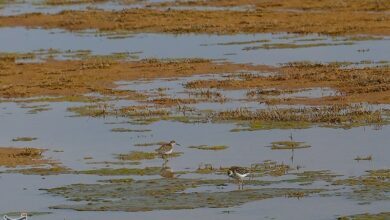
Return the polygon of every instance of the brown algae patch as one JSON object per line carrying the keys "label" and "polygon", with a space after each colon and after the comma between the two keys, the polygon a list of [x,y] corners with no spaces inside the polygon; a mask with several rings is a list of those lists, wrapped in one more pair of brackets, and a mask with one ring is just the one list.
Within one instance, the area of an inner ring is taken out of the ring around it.
{"label": "brown algae patch", "polygon": [[312,147],[310,145],[306,145],[305,142],[287,141],[275,141],[277,142],[272,142],[270,147],[271,147],[272,150],[288,150],[299,149]]}
{"label": "brown algae patch", "polygon": [[197,146],[189,146],[189,148],[197,149],[201,150],[205,150],[214,151],[224,150],[228,148],[228,146],[224,145],[216,145],[212,146],[204,145],[201,145]]}
{"label": "brown algae patch", "polygon": [[215,186],[224,184],[226,180],[209,180],[187,179],[176,178],[172,179],[167,178],[165,179],[141,180],[135,181],[110,183],[102,185],[100,184],[79,184],[46,190],[51,194],[62,196],[74,201],[83,201],[88,202],[83,204],[57,205],[50,208],[56,209],[71,209],[81,211],[126,211],[130,212],[160,210],[173,210],[203,208],[219,208],[237,206],[249,202],[278,197],[286,197],[290,195],[297,194],[304,196],[323,191],[319,189],[279,188],[272,188],[252,189],[224,192],[200,192],[188,193],[184,190],[204,186]]}

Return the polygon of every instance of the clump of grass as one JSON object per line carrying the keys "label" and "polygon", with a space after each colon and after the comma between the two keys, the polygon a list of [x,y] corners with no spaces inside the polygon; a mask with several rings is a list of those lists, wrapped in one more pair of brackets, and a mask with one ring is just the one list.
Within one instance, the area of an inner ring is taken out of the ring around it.
{"label": "clump of grass", "polygon": [[241,108],[234,110],[223,111],[212,113],[208,116],[214,121],[250,121],[295,122],[317,123],[334,124],[381,124],[386,121],[382,117],[381,111],[376,111],[367,109],[362,105],[333,105],[331,106],[315,107],[293,108],[281,109],[283,108],[275,108],[263,109],[255,111],[252,111],[245,108]]}
{"label": "clump of grass", "polygon": [[41,157],[41,156],[43,152],[43,150],[32,148],[25,148],[24,150],[18,153],[14,154],[15,157]]}
{"label": "clump of grass", "polygon": [[211,44],[201,44],[201,46],[212,46],[216,45],[221,46],[240,45],[250,44],[259,43],[265,43],[271,41],[267,39],[262,39],[260,40],[244,41],[236,41],[226,42]]}
{"label": "clump of grass", "polygon": [[126,117],[148,117],[148,118],[152,117],[156,117],[169,116],[170,114],[171,113],[167,110],[163,109],[140,109],[137,107],[131,107],[133,106],[129,107],[122,108],[117,111],[117,115],[119,116]]}
{"label": "clump of grass", "polygon": [[371,155],[367,156],[357,156],[354,160],[358,161],[365,160],[370,161],[374,158],[372,158],[372,155]]}
{"label": "clump of grass", "polygon": [[35,58],[35,54],[33,53],[0,53],[0,61],[10,61],[15,62],[16,60],[29,59],[33,59]]}
{"label": "clump of grass", "polygon": [[31,114],[38,114],[36,113],[47,111],[52,110],[52,108],[34,108],[30,110],[26,113]]}
{"label": "clump of grass", "polygon": [[313,124],[309,122],[297,121],[259,121],[255,120],[257,121],[251,121],[248,123],[241,123],[241,127],[232,129],[230,130],[231,132],[250,131],[262,130],[283,129],[305,129],[309,128],[313,126]]}
{"label": "clump of grass", "polygon": [[310,145],[306,145],[305,142],[286,141],[275,141],[277,142],[272,142],[270,147],[271,147],[272,150],[281,150],[290,149],[288,150],[295,149],[299,149],[312,147]]}
{"label": "clump of grass", "polygon": [[107,104],[96,104],[92,105],[88,105],[84,106],[72,107],[67,108],[67,111],[75,113],[74,117],[75,116],[81,116],[98,117],[102,117],[106,116],[110,114],[109,107]]}
{"label": "clump of grass", "polygon": [[15,137],[17,138],[13,138],[12,141],[16,142],[20,141],[25,142],[37,140],[39,138],[33,137]]}
{"label": "clump of grass", "polygon": [[209,150],[213,151],[224,150],[228,148],[228,146],[224,145],[218,145],[212,146],[204,145],[201,145],[197,146],[189,146],[189,148],[197,149],[202,150]]}
{"label": "clump of grass", "polygon": [[105,180],[101,180],[98,182],[113,183],[131,183],[135,180],[131,178],[126,178],[124,179],[113,179]]}
{"label": "clump of grass", "polygon": [[158,105],[169,106],[179,105],[188,104],[196,104],[197,102],[197,100],[193,99],[189,99],[171,98],[157,98],[159,99],[155,99],[151,100],[151,102]]}
{"label": "clump of grass", "polygon": [[303,198],[306,194],[305,192],[299,191],[291,191],[286,193],[286,197],[291,198],[299,198],[297,199]]}
{"label": "clump of grass", "polygon": [[213,168],[212,164],[203,164],[203,163],[199,165],[197,171],[196,169],[195,173],[202,174],[210,174],[215,172],[217,170]]}
{"label": "clump of grass", "polygon": [[135,129],[119,128],[115,128],[111,129],[111,132],[149,132],[152,130],[148,129]]}

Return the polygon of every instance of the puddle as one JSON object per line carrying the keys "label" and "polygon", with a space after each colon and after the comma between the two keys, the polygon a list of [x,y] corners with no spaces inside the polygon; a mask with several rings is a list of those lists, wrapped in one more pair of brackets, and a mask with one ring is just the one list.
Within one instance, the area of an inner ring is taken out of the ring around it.
{"label": "puddle", "polygon": [[[48,30],[17,28],[0,28],[0,42],[14,42],[10,44],[0,44],[0,52],[17,52],[24,53],[36,51],[53,49],[63,51],[71,50],[76,51],[84,50],[91,51],[91,55],[107,55],[120,52],[137,53],[138,58],[197,58],[222,59],[230,62],[274,65],[296,61],[331,62],[340,62],[345,61],[358,63],[365,60],[371,61],[375,63],[363,65],[373,65],[377,62],[388,61],[388,53],[390,46],[388,39],[359,41],[354,41],[352,45],[325,46],[301,48],[242,50],[248,46],[262,45],[264,43],[246,44],[235,44],[230,42],[249,42],[266,40],[270,43],[287,43],[295,40],[324,38],[324,37],[316,35],[299,36],[291,34],[255,34],[221,35],[184,34],[180,35],[164,34],[126,34],[122,37],[117,38],[110,36],[100,36],[92,31],[88,33],[73,33],[55,29]],[[340,39],[325,38],[325,40],[315,42],[330,43],[335,42],[340,43]],[[67,60],[66,56],[59,54],[58,58]],[[366,52],[357,52],[361,49],[370,49]]]}

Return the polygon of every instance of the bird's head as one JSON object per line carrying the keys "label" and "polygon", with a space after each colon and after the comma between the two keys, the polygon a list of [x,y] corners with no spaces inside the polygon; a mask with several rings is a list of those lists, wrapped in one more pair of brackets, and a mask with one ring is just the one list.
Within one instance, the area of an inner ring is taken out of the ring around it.
{"label": "bird's head", "polygon": [[229,169],[227,172],[227,175],[230,177],[234,176],[233,175],[233,171]]}
{"label": "bird's head", "polygon": [[180,146],[181,146],[181,145],[177,143],[173,140],[172,141],[171,140],[169,144],[173,146],[177,145]]}

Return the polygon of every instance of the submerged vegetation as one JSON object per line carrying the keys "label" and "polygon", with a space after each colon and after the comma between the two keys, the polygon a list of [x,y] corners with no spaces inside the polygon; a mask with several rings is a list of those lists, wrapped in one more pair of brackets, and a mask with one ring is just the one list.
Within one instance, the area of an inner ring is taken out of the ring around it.
{"label": "submerged vegetation", "polygon": [[198,193],[185,192],[186,189],[195,188],[207,185],[220,185],[224,183],[224,180],[209,180],[187,179],[178,178],[172,179],[162,179],[142,180],[126,182],[120,181],[114,181],[111,183],[102,185],[98,184],[77,184],[48,190],[49,194],[60,195],[66,197],[74,201],[85,201],[89,203],[79,204],[57,205],[50,208],[57,209],[72,209],[82,211],[125,211],[132,212],[141,211],[164,210],[192,209],[197,208],[225,208],[244,204],[248,202],[278,197],[283,197],[293,195],[307,196],[314,193],[318,193],[322,191],[321,189],[279,188],[273,188],[251,189],[235,191],[197,192]]}
{"label": "submerged vegetation", "polygon": [[11,140],[15,142],[20,141],[25,142],[37,140],[39,138],[33,137],[15,137],[17,138],[14,138]]}
{"label": "submerged vegetation", "polygon": [[311,147],[310,145],[306,145],[305,142],[286,141],[275,141],[277,142],[272,142],[271,149],[274,150],[287,150],[307,148]]}
{"label": "submerged vegetation", "polygon": [[208,150],[213,151],[224,150],[228,148],[228,146],[224,145],[218,145],[212,146],[204,145],[201,145],[197,146],[189,146],[189,148],[197,149],[202,150]]}
{"label": "submerged vegetation", "polygon": [[117,169],[105,168],[93,170],[78,171],[77,173],[80,174],[96,175],[103,176],[114,176],[133,175],[141,175],[139,176],[148,175],[158,175],[160,172],[161,167],[148,167],[144,168],[119,168]]}

